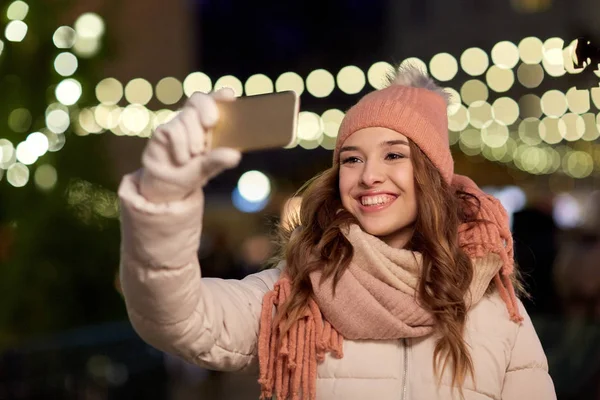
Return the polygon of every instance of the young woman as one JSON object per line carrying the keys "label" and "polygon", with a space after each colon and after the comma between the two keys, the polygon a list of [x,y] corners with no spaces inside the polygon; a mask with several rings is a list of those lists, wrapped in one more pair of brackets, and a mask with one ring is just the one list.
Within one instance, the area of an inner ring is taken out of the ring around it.
{"label": "young woman", "polygon": [[347,112],[339,131],[332,167],[309,182],[303,190],[299,221],[289,229],[282,228],[282,259],[278,266],[239,280],[202,279],[195,251],[200,240],[203,209],[203,184],[223,170],[236,166],[241,156],[232,149],[207,150],[208,131],[219,120],[215,100],[234,101],[230,91],[193,95],[176,118],[156,130],[144,153],[142,170],[125,177],[120,188],[123,236],[121,278],[130,319],[140,336],[156,347],[208,368],[235,371],[259,366],[262,398],[293,399],[385,399],[424,400],[459,398],[474,400],[556,399],[553,384],[547,372],[547,361],[533,326],[513,288],[514,278],[512,244],[507,215],[498,201],[480,191],[470,179],[454,174],[447,134],[447,94],[418,69],[401,69],[386,88],[368,94]]}

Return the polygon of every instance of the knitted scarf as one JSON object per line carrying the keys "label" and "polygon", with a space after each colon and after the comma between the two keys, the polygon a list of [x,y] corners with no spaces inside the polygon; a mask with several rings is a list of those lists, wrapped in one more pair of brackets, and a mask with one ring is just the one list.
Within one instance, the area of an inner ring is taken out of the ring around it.
{"label": "knitted scarf", "polygon": [[[353,247],[353,258],[339,281],[334,296],[331,278],[321,281],[321,271],[316,271],[310,274],[313,292],[301,318],[293,323],[285,335],[280,335],[286,322],[285,316],[275,327],[273,312],[290,298],[292,282],[285,270],[272,291],[266,294],[263,301],[258,342],[261,394],[261,399],[269,399],[275,394],[278,400],[306,398],[312,400],[316,398],[317,363],[323,361],[328,351],[338,358],[343,357],[343,338],[352,340],[367,339],[394,339],[425,336],[433,331],[435,317],[420,305],[416,293],[422,265],[422,255],[416,252],[392,248],[379,239],[366,233],[355,224],[342,231]],[[510,277],[513,271],[513,250],[507,215],[498,200],[485,194],[468,178],[455,175],[454,186],[476,196],[480,203],[478,222],[460,225],[458,234],[460,247],[473,259],[474,275],[466,300],[468,306],[479,303],[493,278],[513,322],[522,321]]]}

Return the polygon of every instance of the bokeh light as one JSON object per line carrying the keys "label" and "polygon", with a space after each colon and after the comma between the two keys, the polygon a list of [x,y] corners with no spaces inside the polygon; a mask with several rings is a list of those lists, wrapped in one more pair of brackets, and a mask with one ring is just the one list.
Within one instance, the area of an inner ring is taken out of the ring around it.
{"label": "bokeh light", "polygon": [[489,57],[485,51],[476,47],[465,50],[461,56],[460,60],[461,68],[468,74],[472,76],[478,76],[484,74],[487,69],[489,65]]}
{"label": "bokeh light", "polygon": [[567,100],[565,94],[557,90],[548,90],[542,97],[540,101],[541,108],[544,113],[549,116],[555,117],[559,117],[563,115],[567,110],[568,105]]}
{"label": "bokeh light", "polygon": [[78,101],[82,94],[82,89],[81,84],[76,79],[69,78],[60,82],[57,86],[55,90],[55,95],[57,100],[61,103],[67,106],[74,105]]}
{"label": "bokeh light", "polygon": [[193,93],[197,92],[208,93],[212,90],[212,82],[210,78],[205,73],[201,72],[195,72],[188,75],[185,79],[183,83],[183,88],[184,92],[187,97],[191,97]]}
{"label": "bokeh light", "polygon": [[366,78],[364,72],[359,68],[355,66],[346,66],[340,70],[336,78],[338,87],[346,94],[354,94],[358,93],[364,89],[366,82]]}
{"label": "bokeh light", "polygon": [[18,133],[22,133],[27,131],[30,127],[32,123],[32,117],[31,113],[28,109],[24,108],[18,108],[11,111],[8,118],[8,125],[11,130]]}
{"label": "bokeh light", "polygon": [[123,85],[117,79],[113,78],[105,78],[97,84],[95,89],[96,97],[101,104],[108,105],[114,105],[118,104],[121,100],[124,94]]}
{"label": "bokeh light", "polygon": [[460,96],[463,102],[467,105],[469,105],[477,101],[487,101],[489,94],[487,85],[481,81],[476,79],[472,79],[465,82],[462,86],[460,90]]}
{"label": "bokeh light", "polygon": [[296,92],[299,96],[303,93],[305,88],[304,81],[301,76],[294,72],[285,72],[279,76],[275,83],[275,87],[277,92],[288,91],[292,91]]}
{"label": "bokeh light", "polygon": [[319,98],[323,98],[329,96],[335,88],[335,81],[333,75],[328,71],[323,69],[319,69],[311,72],[308,76],[306,80],[306,87],[308,92],[315,97]]}
{"label": "bokeh light", "polygon": [[6,15],[9,20],[21,20],[21,21],[25,19],[28,13],[29,9],[29,5],[23,1],[18,0],[11,3],[7,9]]}
{"label": "bokeh light", "polygon": [[257,95],[271,93],[274,91],[274,86],[272,80],[264,74],[255,74],[246,80],[245,89],[246,95],[252,96],[253,95]]}
{"label": "bokeh light", "polygon": [[458,64],[455,57],[448,53],[438,53],[431,58],[429,65],[429,69],[432,76],[438,80],[443,82],[451,80],[454,78],[458,71]]}
{"label": "bokeh light", "polygon": [[19,42],[23,41],[27,33],[28,29],[27,24],[19,20],[9,22],[6,26],[5,31],[5,36],[8,41],[13,42]]}
{"label": "bokeh light", "polygon": [[590,92],[587,90],[579,90],[575,87],[573,87],[568,90],[566,94],[566,98],[568,105],[569,110],[574,113],[579,114],[584,114],[590,110]]}
{"label": "bokeh light", "polygon": [[511,69],[515,67],[519,60],[519,51],[516,45],[509,41],[502,41],[495,44],[491,52],[491,57],[494,64],[501,69]]}
{"label": "bokeh light", "polygon": [[220,78],[216,81],[212,90],[217,91],[225,87],[230,88],[233,90],[236,96],[242,96],[243,92],[243,87],[242,83],[239,79],[234,76],[230,75],[225,75]]}
{"label": "bokeh light", "polygon": [[48,164],[44,164],[37,167],[34,176],[34,181],[37,187],[43,190],[50,190],[56,186],[57,180],[57,171],[52,165]]}
{"label": "bokeh light", "polygon": [[529,88],[535,88],[539,86],[542,82],[544,77],[544,71],[542,67],[538,64],[526,64],[524,63],[518,66],[517,73],[517,77],[519,81],[524,87]]}
{"label": "bokeh light", "polygon": [[14,187],[23,187],[28,183],[29,179],[29,170],[27,166],[21,163],[17,162],[10,166],[7,171],[6,176],[7,181]]}
{"label": "bokeh light", "polygon": [[527,64],[538,64],[542,61],[543,57],[543,43],[539,38],[535,37],[526,37],[519,42],[518,49],[519,55],[522,61]]}
{"label": "bokeh light", "polygon": [[369,83],[373,88],[377,89],[381,89],[387,84],[388,76],[394,73],[394,67],[390,64],[386,62],[376,62],[371,66],[367,72],[367,79]]}
{"label": "bokeh light", "polygon": [[506,69],[496,65],[492,65],[488,70],[486,74],[486,80],[489,87],[496,92],[502,93],[507,91],[511,88],[514,83],[514,74],[512,69]]}
{"label": "bokeh light", "polygon": [[260,202],[268,198],[271,192],[271,184],[269,178],[263,173],[253,169],[252,171],[248,171],[241,175],[238,181],[237,187],[242,197],[248,201],[253,202]]}
{"label": "bokeh light", "polygon": [[55,32],[53,36],[53,42],[56,47],[60,49],[68,49],[73,47],[76,40],[77,35],[75,30],[68,26],[60,26]]}
{"label": "bokeh light", "polygon": [[125,93],[125,97],[129,103],[134,104],[144,105],[150,102],[151,98],[152,100],[153,92],[152,85],[146,80],[142,78],[137,78],[132,80],[126,85],[124,93]]}
{"label": "bokeh light", "polygon": [[322,114],[321,119],[323,126],[323,133],[327,136],[334,138],[336,138],[338,134],[339,128],[344,117],[344,113],[340,110],[336,109],[329,109]]}
{"label": "bokeh light", "polygon": [[512,125],[518,119],[519,115],[519,107],[517,103],[511,98],[507,97],[503,97],[496,99],[492,105],[492,112],[494,120],[495,120],[506,126]]}
{"label": "bokeh light", "polygon": [[96,39],[100,37],[104,34],[105,30],[105,25],[103,20],[98,14],[94,13],[85,13],[79,16],[74,25],[75,30],[79,38],[90,39]]}
{"label": "bokeh light", "polygon": [[172,105],[180,101],[183,95],[183,87],[181,82],[177,79],[173,77],[167,77],[162,79],[157,83],[156,88],[156,98],[164,104],[168,105]]}
{"label": "bokeh light", "polygon": [[63,52],[58,55],[55,59],[54,64],[55,69],[58,74],[65,77],[73,75],[76,71],[78,67],[78,61],[77,57],[73,54],[68,52]]}
{"label": "bokeh light", "polygon": [[321,118],[316,114],[312,112],[304,111],[299,113],[298,120],[298,130],[297,132],[299,140],[309,141],[313,141],[319,139],[323,132],[323,124]]}

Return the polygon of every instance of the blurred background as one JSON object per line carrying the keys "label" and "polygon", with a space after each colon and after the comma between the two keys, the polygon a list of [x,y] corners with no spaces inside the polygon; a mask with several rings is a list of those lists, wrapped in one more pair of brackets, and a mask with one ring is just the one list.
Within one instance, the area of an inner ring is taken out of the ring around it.
{"label": "blurred background", "polygon": [[525,301],[548,357],[559,399],[600,399],[600,75],[596,57],[586,69],[574,68],[575,39],[586,35],[593,44],[600,44],[600,5],[594,0],[321,0],[249,2],[245,0],[0,0],[0,399],[257,399],[259,390],[254,376],[209,372],[162,353],[141,342],[128,322],[117,279],[120,235],[116,190],[122,176],[140,167],[140,153],[154,127],[172,117],[190,93],[230,86],[241,96],[291,89],[302,95],[298,142],[288,149],[244,155],[241,165],[212,181],[208,187],[204,233],[199,252],[204,276],[240,278],[259,269],[273,252],[270,235],[287,199],[309,178],[330,165],[332,148],[343,113],[364,94],[382,85],[385,74],[396,65],[409,62],[424,68],[453,93],[448,125],[457,172],[469,175],[483,188],[499,197],[511,215],[517,258],[533,299]]}

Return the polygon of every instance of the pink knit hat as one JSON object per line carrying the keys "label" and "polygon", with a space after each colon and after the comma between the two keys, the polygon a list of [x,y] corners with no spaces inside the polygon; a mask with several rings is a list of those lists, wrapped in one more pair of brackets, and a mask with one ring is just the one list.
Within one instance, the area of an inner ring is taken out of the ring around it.
{"label": "pink knit hat", "polygon": [[496,253],[503,263],[495,279],[496,286],[507,306],[511,319],[518,321],[522,320],[514,288],[510,277],[514,271],[513,240],[506,211],[498,199],[485,193],[469,178],[454,173],[454,164],[449,145],[447,107],[447,94],[440,89],[430,77],[416,68],[400,69],[387,87],[367,94],[347,112],[340,126],[334,152],[333,165],[339,163],[339,152],[344,143],[351,135],[359,130],[372,127],[384,127],[403,134],[421,149],[439,171],[445,181],[457,190],[465,191],[478,198],[480,207],[477,216],[478,223],[463,223],[459,228],[458,236],[461,248],[472,258],[482,257],[490,253]]}
{"label": "pink knit hat", "polygon": [[[447,107],[446,99],[439,94],[431,90],[418,87],[411,87],[394,83],[386,88],[372,92],[364,97],[346,113],[339,130],[334,151],[334,164],[339,162],[339,151],[346,139],[358,130],[371,127],[383,127],[399,132],[414,142],[427,156],[437,168],[446,182],[450,185],[454,170],[454,165],[449,146],[448,130]],[[419,72],[409,71],[408,74],[414,74]]]}

